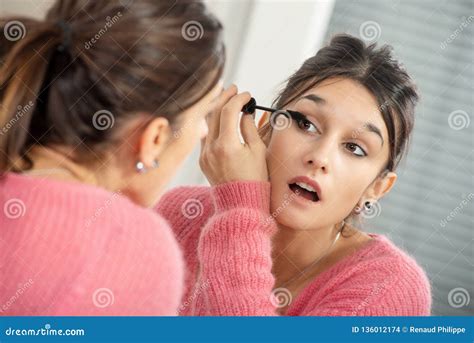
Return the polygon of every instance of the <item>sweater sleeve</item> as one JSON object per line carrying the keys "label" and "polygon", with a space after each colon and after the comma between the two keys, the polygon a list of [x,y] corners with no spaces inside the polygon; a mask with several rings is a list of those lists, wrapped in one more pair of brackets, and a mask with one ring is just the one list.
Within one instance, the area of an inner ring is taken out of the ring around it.
{"label": "sweater sleeve", "polygon": [[235,315],[244,316],[276,316],[276,303],[272,297],[272,290],[274,283],[274,278],[271,272],[272,267],[271,250],[271,237],[276,231],[276,225],[270,214],[270,182],[234,181],[213,187],[211,192],[216,211],[206,224],[201,234],[198,247],[198,254],[200,266],[199,284],[207,286],[200,288],[197,294],[195,315],[230,316]]}
{"label": "sweater sleeve", "polygon": [[191,304],[194,300],[194,293],[199,290],[200,286],[197,282],[198,265],[197,248],[200,235],[202,229],[209,218],[214,212],[214,206],[211,197],[211,188],[207,186],[183,186],[171,189],[163,195],[155,208],[156,211],[168,221],[179,244],[183,253],[185,264],[185,286],[183,300],[178,310],[179,315],[186,315],[191,314],[192,309]]}

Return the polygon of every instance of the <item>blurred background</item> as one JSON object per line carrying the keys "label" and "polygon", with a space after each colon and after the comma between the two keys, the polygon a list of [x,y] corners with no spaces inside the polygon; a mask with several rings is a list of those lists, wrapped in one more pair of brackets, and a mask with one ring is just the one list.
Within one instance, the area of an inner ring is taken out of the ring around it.
{"label": "blurred background", "polygon": [[[400,247],[412,255],[427,272],[433,288],[433,315],[474,315],[474,275],[473,245],[474,235],[474,162],[473,106],[474,82],[474,2],[470,0],[392,0],[262,1],[240,1],[219,0],[207,2],[210,8],[223,21],[228,55],[225,73],[225,84],[236,83],[240,90],[249,90],[261,105],[270,105],[286,78],[336,33],[346,32],[357,36],[369,43],[374,42],[390,44],[418,85],[422,98],[417,110],[414,136],[408,157],[396,172],[399,176],[396,186],[375,208],[367,218],[364,230],[386,235]],[[0,15],[21,14],[41,18],[54,0],[0,0]],[[206,184],[206,180],[197,167],[199,150],[195,150],[170,187],[183,184]]]}

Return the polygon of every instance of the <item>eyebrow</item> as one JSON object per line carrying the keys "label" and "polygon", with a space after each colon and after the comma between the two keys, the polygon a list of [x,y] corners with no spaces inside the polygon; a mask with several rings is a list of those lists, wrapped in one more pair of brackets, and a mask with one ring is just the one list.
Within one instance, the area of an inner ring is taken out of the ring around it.
{"label": "eyebrow", "polygon": [[[366,131],[376,133],[374,134],[378,135],[381,140],[381,144],[383,147],[384,143],[384,140],[380,129],[374,124],[370,122],[365,122],[362,126]],[[302,97],[297,101],[304,99],[309,100],[319,105],[323,105],[327,103],[328,102],[324,99],[314,94],[309,94],[307,95]]]}

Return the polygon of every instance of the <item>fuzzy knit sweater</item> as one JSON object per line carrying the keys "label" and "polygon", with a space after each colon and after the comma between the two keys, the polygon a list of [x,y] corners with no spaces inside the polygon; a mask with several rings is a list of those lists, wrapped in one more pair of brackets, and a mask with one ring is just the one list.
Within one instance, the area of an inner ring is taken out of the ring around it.
{"label": "fuzzy knit sweater", "polygon": [[179,187],[171,190],[162,197],[156,209],[170,224],[183,251],[186,265],[185,292],[178,312],[182,315],[241,316],[278,316],[277,310],[283,301],[290,302],[285,314],[289,316],[421,316],[430,315],[431,305],[431,295],[430,284],[424,272],[411,256],[397,247],[385,236],[372,234],[372,240],[319,275],[293,299],[288,299],[288,294],[278,294],[277,290],[273,290],[275,280],[272,274],[271,239],[277,229],[276,223],[270,219],[270,182],[247,182],[237,181],[210,187]]}
{"label": "fuzzy knit sweater", "polygon": [[0,179],[0,315],[95,315],[176,315],[182,296],[184,280],[184,264],[182,252],[167,222],[151,209],[139,207],[123,195],[83,184],[8,173]]}

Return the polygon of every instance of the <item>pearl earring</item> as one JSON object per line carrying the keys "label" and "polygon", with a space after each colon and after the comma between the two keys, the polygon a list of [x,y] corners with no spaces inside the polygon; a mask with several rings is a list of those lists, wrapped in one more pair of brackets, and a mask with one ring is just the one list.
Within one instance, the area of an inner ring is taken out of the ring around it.
{"label": "pearl earring", "polygon": [[[138,173],[144,173],[148,171],[148,170],[142,161],[138,161],[135,166]],[[152,165],[150,169],[154,169],[158,167],[159,166],[159,162],[157,160],[153,160]]]}

